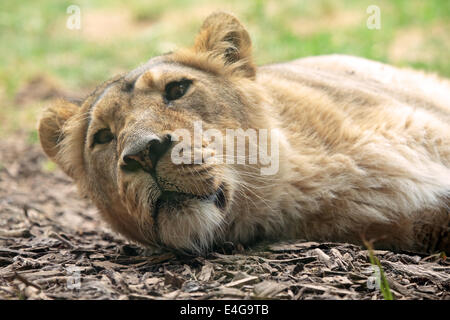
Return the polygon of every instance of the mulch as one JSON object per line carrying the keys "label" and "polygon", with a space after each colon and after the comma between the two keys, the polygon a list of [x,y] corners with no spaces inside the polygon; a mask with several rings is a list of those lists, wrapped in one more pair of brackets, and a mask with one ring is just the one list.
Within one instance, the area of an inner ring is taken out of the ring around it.
{"label": "mulch", "polygon": [[[368,252],[365,248],[345,243],[322,243],[300,240],[277,243],[265,243],[249,248],[227,242],[221,249],[206,256],[180,256],[170,252],[153,254],[146,249],[127,241],[111,231],[100,219],[94,207],[86,200],[79,197],[72,182],[60,170],[47,171],[44,164],[47,160],[37,145],[29,145],[17,136],[0,142],[0,299],[233,299],[384,299],[378,285],[377,269],[370,264]],[[405,252],[375,251],[375,255],[379,259],[395,299],[450,299],[450,260],[438,255],[428,256]]]}

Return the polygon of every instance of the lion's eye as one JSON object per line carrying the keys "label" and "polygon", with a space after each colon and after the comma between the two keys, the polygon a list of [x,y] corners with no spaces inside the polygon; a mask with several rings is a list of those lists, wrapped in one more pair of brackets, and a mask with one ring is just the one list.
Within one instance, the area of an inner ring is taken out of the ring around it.
{"label": "lion's eye", "polygon": [[178,81],[174,81],[167,84],[165,88],[165,98],[169,101],[175,100],[181,98],[187,91],[192,82],[191,80],[183,79],[185,80]]}
{"label": "lion's eye", "polygon": [[109,129],[102,129],[98,131],[97,131],[94,136],[93,144],[104,144],[108,143],[114,139],[114,135],[112,133]]}

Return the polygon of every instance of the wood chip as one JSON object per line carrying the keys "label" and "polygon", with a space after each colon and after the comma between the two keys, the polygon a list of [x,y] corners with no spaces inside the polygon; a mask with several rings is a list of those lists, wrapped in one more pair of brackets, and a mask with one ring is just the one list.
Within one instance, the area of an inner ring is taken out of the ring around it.
{"label": "wood chip", "polygon": [[126,266],[114,263],[110,261],[95,261],[92,263],[94,267],[97,267],[103,269],[108,269],[112,270],[117,269],[126,268]]}
{"label": "wood chip", "polygon": [[282,284],[272,281],[262,281],[254,286],[253,291],[255,295],[255,296],[263,298],[271,298],[288,287],[286,284]]}
{"label": "wood chip", "polygon": [[313,250],[314,254],[317,256],[319,261],[324,262],[327,266],[327,267],[331,268],[333,264],[333,262],[330,257],[321,250],[322,249],[317,248]]}
{"label": "wood chip", "polygon": [[270,245],[269,246],[269,250],[275,252],[290,252],[301,251],[307,249],[314,248],[320,245],[316,242],[304,242],[298,241],[300,242],[288,243],[278,243]]}
{"label": "wood chip", "polygon": [[205,264],[202,268],[200,272],[197,277],[199,281],[208,281],[212,278],[214,270],[213,264],[209,263],[210,262],[205,262]]}
{"label": "wood chip", "polygon": [[250,276],[243,279],[238,280],[225,284],[225,287],[230,288],[238,288],[244,285],[247,285],[256,283],[258,281],[258,277],[256,276]]}
{"label": "wood chip", "polygon": [[353,295],[357,293],[351,291],[342,289],[338,289],[334,287],[330,286],[319,285],[307,284],[296,284],[293,286],[297,286],[309,289],[318,291],[335,293],[339,294],[348,295]]}
{"label": "wood chip", "polygon": [[179,276],[169,271],[166,271],[164,275],[164,283],[167,285],[171,285],[176,288],[181,288],[185,280]]}
{"label": "wood chip", "polygon": [[3,237],[17,237],[28,238],[32,236],[29,230],[27,229],[9,230],[4,230],[0,229],[0,236]]}

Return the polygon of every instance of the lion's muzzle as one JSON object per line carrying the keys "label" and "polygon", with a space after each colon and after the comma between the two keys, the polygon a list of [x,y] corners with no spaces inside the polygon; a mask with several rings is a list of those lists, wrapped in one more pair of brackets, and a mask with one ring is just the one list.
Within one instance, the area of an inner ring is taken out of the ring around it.
{"label": "lion's muzzle", "polygon": [[122,162],[121,169],[125,171],[134,171],[137,169],[142,169],[147,172],[154,173],[157,163],[162,156],[169,150],[172,145],[171,135],[166,135],[161,138],[154,134],[149,134],[145,136],[136,138],[126,145],[121,155]]}

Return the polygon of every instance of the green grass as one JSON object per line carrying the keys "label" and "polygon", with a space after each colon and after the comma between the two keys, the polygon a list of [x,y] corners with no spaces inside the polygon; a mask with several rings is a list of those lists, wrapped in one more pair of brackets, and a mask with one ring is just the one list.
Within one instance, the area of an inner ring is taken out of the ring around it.
{"label": "green grass", "polygon": [[384,300],[394,300],[394,298],[390,290],[390,287],[387,279],[384,273],[384,271],[379,260],[375,255],[373,249],[373,247],[371,243],[367,241],[365,241],[365,245],[368,249],[370,263],[379,270],[379,278],[380,276],[379,283],[380,287],[379,289],[381,292],[383,296]]}
{"label": "green grass", "polygon": [[[42,104],[34,103],[31,111],[15,107],[14,98],[21,87],[35,76],[41,75],[55,79],[66,89],[87,91],[102,81],[119,72],[133,68],[155,55],[162,54],[174,45],[183,46],[192,44],[195,34],[208,13],[217,9],[233,11],[247,27],[252,37],[256,63],[261,64],[320,54],[339,53],[361,56],[401,66],[409,66],[434,72],[450,78],[449,45],[450,2],[439,0],[381,0],[375,2],[381,9],[381,30],[369,30],[366,26],[367,17],[366,8],[375,3],[371,0],[324,0],[246,1],[192,0],[149,1],[129,0],[125,2],[117,0],[74,1],[60,0],[23,1],[1,0],[0,5],[0,99],[0,136],[19,130],[35,130],[35,118],[13,114],[23,112],[35,115],[42,108]],[[85,24],[89,22],[89,15],[103,13],[107,17],[111,16],[111,24],[104,23],[95,27],[105,34],[111,29],[118,34],[107,40],[90,37]],[[65,27],[67,17],[66,8],[73,3],[81,7],[82,30],[70,30]],[[129,18],[122,28],[115,30],[114,13],[128,13]],[[416,43],[412,47],[408,37],[409,32],[414,33]],[[406,34],[406,43],[397,43],[401,34]],[[18,119],[20,123],[10,124]],[[394,50],[397,45],[399,53]]]}
{"label": "green grass", "polygon": [[56,170],[57,169],[57,165],[52,161],[48,160],[42,163],[42,168],[44,171],[45,172],[52,172]]}

